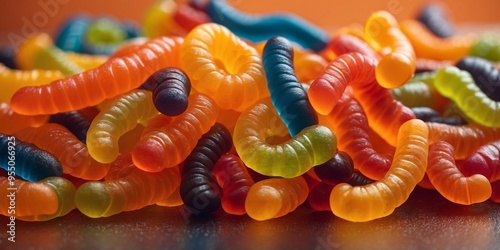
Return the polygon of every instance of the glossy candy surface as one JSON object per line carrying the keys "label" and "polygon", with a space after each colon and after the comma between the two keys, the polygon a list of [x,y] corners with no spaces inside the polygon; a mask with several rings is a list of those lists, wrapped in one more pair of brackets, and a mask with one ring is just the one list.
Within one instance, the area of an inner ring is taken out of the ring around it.
{"label": "glossy candy surface", "polygon": [[233,135],[233,140],[238,154],[246,166],[262,174],[270,176],[279,176],[289,178],[298,176],[306,172],[315,165],[321,164],[327,161],[334,155],[336,146],[336,137],[329,128],[321,125],[316,125],[308,127],[292,138],[280,143],[269,143],[267,139],[274,136],[279,137],[287,136],[288,132],[287,128],[281,120],[271,103],[271,101],[267,98],[242,113],[239,118],[236,124]]}
{"label": "glossy candy surface", "polygon": [[414,74],[416,66],[416,56],[412,44],[399,28],[399,24],[392,14],[386,11],[379,11],[370,15],[365,24],[364,32],[370,41],[384,48],[388,48],[389,50],[388,54],[383,55],[376,67],[376,78],[379,84],[386,88],[394,88],[399,87],[407,82]]}
{"label": "glossy candy surface", "polygon": [[172,116],[180,115],[182,113],[187,109],[188,103],[188,98],[191,88],[191,84],[188,77],[181,69],[175,68],[166,68],[158,71],[149,77],[146,83],[147,88],[153,92],[153,99],[154,105],[158,111],[165,115]]}
{"label": "glossy candy surface", "polygon": [[200,216],[209,214],[220,208],[221,204],[221,191],[212,173],[217,162],[223,154],[228,152],[232,146],[231,134],[223,125],[216,123],[210,130],[201,137],[196,146],[183,163],[181,174],[180,194],[186,208],[195,216]]}
{"label": "glossy candy surface", "polygon": [[300,44],[302,47],[311,49],[317,52],[325,48],[329,38],[328,34],[302,19],[296,16],[285,14],[279,14],[264,16],[253,16],[243,13],[237,11],[221,0],[209,0],[207,7],[207,12],[210,17],[212,22],[218,23],[227,27],[238,36],[256,42],[264,41],[276,36],[282,36],[293,42]]}
{"label": "glossy candy surface", "polygon": [[82,113],[78,111],[68,111],[70,112],[61,113],[50,116],[48,123],[56,123],[61,125],[65,127],[78,138],[81,142],[86,143],[87,132],[89,128],[91,123],[91,119]]}
{"label": "glossy candy surface", "polygon": [[4,134],[0,134],[0,153],[2,157],[0,159],[0,167],[7,171],[13,171],[19,177],[32,182],[36,182],[48,177],[56,176],[58,177],[62,176],[63,168],[57,158],[47,151],[40,148],[35,145],[22,140],[14,136]]}
{"label": "glossy candy surface", "polygon": [[[3,197],[0,201],[0,214],[7,216],[17,216],[21,217],[28,216],[51,215],[58,212],[59,205],[58,196],[55,190],[47,184],[43,182],[31,182],[18,179],[12,181],[5,177],[0,177],[0,194]],[[13,199],[14,201],[14,208],[10,204]],[[8,212],[13,209],[15,214]]]}
{"label": "glossy candy surface", "polygon": [[293,211],[306,200],[309,190],[306,182],[302,176],[291,178],[273,178],[257,182],[251,187],[245,202],[245,206],[247,213],[252,219],[260,221],[281,217]]}
{"label": "glossy candy surface", "polygon": [[144,172],[136,168],[129,174],[122,178],[100,182],[96,181],[86,182],[77,189],[75,199],[76,207],[85,215],[92,218],[107,217],[126,211],[136,210],[155,203],[164,199],[170,195],[175,189],[179,182],[179,178],[174,169],[168,169],[155,173],[150,173]]}
{"label": "glossy candy surface", "polygon": [[367,185],[354,187],[348,184],[343,183],[335,186],[331,193],[330,200],[331,209],[334,214],[346,220],[360,222],[372,220],[390,215],[394,210],[407,200],[410,194],[417,184],[424,176],[427,165],[428,145],[428,129],[424,122],[414,119],[403,124],[400,129],[398,135],[398,143],[393,161],[391,167],[385,176],[380,180]]}
{"label": "glossy candy surface", "polygon": [[307,94],[299,82],[295,74],[293,66],[293,49],[291,43],[283,37],[275,37],[268,40],[263,50],[262,59],[269,90],[273,104],[282,120],[286,124],[291,136],[295,136],[307,127],[318,124],[318,118],[308,99]]}
{"label": "glossy candy surface", "polygon": [[119,152],[118,142],[120,137],[137,126],[137,124],[147,124],[148,121],[158,114],[158,110],[153,105],[151,92],[147,90],[133,90],[129,92],[118,96],[112,99],[102,108],[100,113],[94,118],[88,130],[87,137],[87,145],[90,155],[97,161],[103,163],[110,163],[115,160]]}
{"label": "glossy candy surface", "polygon": [[207,95],[213,99],[221,108],[241,111],[248,107],[259,99],[269,95],[266,85],[264,73],[261,60],[255,49],[244,42],[225,27],[214,23],[199,25],[186,36],[182,45],[181,65],[186,74],[190,77],[191,82],[194,89],[199,92]]}
{"label": "glossy candy surface", "polygon": [[500,100],[500,70],[496,68],[492,62],[482,58],[476,57],[464,57],[457,62],[455,66],[460,69],[469,72],[474,80],[475,83],[481,90],[484,93],[490,98],[498,103]]}
{"label": "glossy candy surface", "polygon": [[161,125],[161,123],[152,128],[146,127],[140,140],[135,146],[132,153],[134,164],[139,168],[145,171],[152,172],[158,172],[165,168],[173,167],[183,162],[195,147],[198,141],[215,123],[218,113],[218,108],[212,99],[202,94],[192,94],[189,98],[189,104],[187,110],[182,114],[173,118],[173,120],[167,119],[169,123]]}
{"label": "glossy candy surface", "polygon": [[489,98],[476,84],[473,78],[467,71],[461,70],[453,66],[451,66],[446,68],[439,70],[434,81],[435,88],[444,96],[449,98],[455,102],[460,109],[462,111],[472,120],[484,126],[491,127],[500,127],[500,105],[495,101]]}
{"label": "glossy candy surface", "polygon": [[90,155],[86,146],[67,129],[61,125],[53,123],[48,123],[36,128],[28,128],[16,133],[16,136],[24,140],[32,143],[54,155],[61,163],[63,172],[70,175],[83,179],[90,180],[98,180],[104,177],[109,169],[109,164],[102,164],[94,160]]}
{"label": "glossy candy surface", "polygon": [[232,214],[241,215],[246,213],[245,206],[245,202],[249,189],[255,183],[248,172],[246,167],[239,157],[235,155],[226,154],[219,159],[214,167],[213,172],[218,184],[222,189],[222,196],[221,203],[222,207],[227,213]]}
{"label": "glossy candy surface", "polygon": [[453,158],[453,148],[448,142],[437,142],[429,146],[428,166],[426,172],[432,184],[440,194],[441,194],[447,199],[455,203],[467,205],[478,203],[488,200],[492,192],[489,180],[483,175],[479,174],[475,174],[467,177],[463,175],[457,167]]}
{"label": "glossy candy surface", "polygon": [[11,105],[13,110],[21,114],[51,114],[79,109],[98,104],[104,100],[126,92],[141,85],[151,74],[164,67],[178,65],[179,52],[181,39],[170,38],[166,37],[161,37],[149,41],[132,52],[121,57],[111,59],[97,68],[82,72],[82,73],[51,82],[50,84],[37,87],[26,87],[21,89],[15,93],[11,101]]}

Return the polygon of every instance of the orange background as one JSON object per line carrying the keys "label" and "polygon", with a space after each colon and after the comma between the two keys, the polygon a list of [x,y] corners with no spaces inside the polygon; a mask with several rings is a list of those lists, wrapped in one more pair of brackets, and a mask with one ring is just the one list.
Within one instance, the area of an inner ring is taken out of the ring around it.
{"label": "orange background", "polygon": [[[363,23],[370,13],[377,10],[388,10],[399,20],[414,17],[421,6],[429,1],[421,0],[299,0],[226,0],[230,4],[243,11],[250,13],[268,13],[280,11],[285,11],[298,14],[310,22],[331,30],[354,22]],[[75,12],[85,12],[95,15],[108,14],[120,19],[130,19],[141,22],[146,11],[156,0],[137,0],[133,1],[119,0],[2,0],[0,7],[0,42],[8,41],[6,38],[10,31],[20,35],[24,24],[22,20],[32,20],[41,16],[43,12],[49,14],[46,23],[37,27],[38,31],[48,32],[53,34],[64,20]],[[444,0],[440,1],[447,6],[452,14],[452,20],[457,23],[472,22],[479,22],[500,23],[500,0],[477,0],[473,1],[459,0]],[[42,8],[40,3],[57,3],[57,10],[50,14]],[[179,0],[176,2],[186,2],[186,0]]]}

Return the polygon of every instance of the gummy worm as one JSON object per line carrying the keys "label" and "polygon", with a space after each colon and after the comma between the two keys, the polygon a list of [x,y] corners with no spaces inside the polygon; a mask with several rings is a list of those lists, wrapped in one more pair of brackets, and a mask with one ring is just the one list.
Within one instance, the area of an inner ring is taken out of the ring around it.
{"label": "gummy worm", "polygon": [[307,94],[298,81],[293,68],[293,49],[291,43],[283,37],[275,37],[268,40],[263,50],[262,59],[269,90],[273,104],[282,120],[286,125],[292,137],[301,132],[304,128],[318,124],[318,118],[308,99]]}
{"label": "gummy worm", "polygon": [[372,220],[390,215],[393,211],[407,200],[410,194],[417,184],[424,176],[427,165],[428,147],[428,129],[424,122],[414,119],[404,123],[399,130],[396,151],[391,167],[385,176],[380,180],[367,185],[354,187],[346,183],[342,183],[335,186],[330,195],[330,205],[333,213],[337,216],[350,221],[361,222]]}
{"label": "gummy worm", "polygon": [[87,143],[88,151],[95,160],[102,163],[110,163],[115,160],[119,152],[118,142],[120,137],[137,126],[137,124],[142,124],[146,125],[148,121],[157,115],[158,111],[155,107],[152,101],[152,95],[150,91],[137,89],[118,96],[109,101],[97,116],[93,120],[87,132]]}
{"label": "gummy worm", "polygon": [[104,100],[126,92],[132,89],[139,87],[150,75],[162,68],[177,65],[181,40],[167,37],[161,37],[149,41],[137,48],[134,52],[118,58],[113,58],[97,68],[90,70],[52,82],[50,84],[37,87],[25,87],[17,91],[11,99],[11,105],[13,110],[21,114],[52,114],[60,112],[64,112],[96,105]]}
{"label": "gummy worm", "polygon": [[306,172],[314,166],[321,164],[332,158],[336,150],[336,137],[330,129],[322,125],[315,125],[307,127],[294,137],[281,143],[268,143],[268,137],[277,136],[284,136],[288,134],[288,130],[278,115],[269,98],[266,98],[242,113],[238,119],[233,134],[233,140],[238,154],[246,166],[254,170],[259,173],[269,176],[279,176],[289,178],[295,177],[301,175]]}
{"label": "gummy worm", "polygon": [[293,15],[279,14],[264,16],[252,16],[236,11],[223,1],[217,0],[209,0],[207,7],[207,12],[213,22],[221,24],[228,28],[239,37],[255,42],[265,41],[275,36],[282,36],[293,42],[300,44],[302,47],[311,49],[317,52],[323,50],[326,46],[329,39],[329,35],[313,25]]}

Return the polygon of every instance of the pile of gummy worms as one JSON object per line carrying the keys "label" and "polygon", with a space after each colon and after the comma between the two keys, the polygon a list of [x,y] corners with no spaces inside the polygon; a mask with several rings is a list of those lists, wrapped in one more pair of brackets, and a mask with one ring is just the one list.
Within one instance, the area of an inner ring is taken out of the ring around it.
{"label": "pile of gummy worms", "polygon": [[[332,35],[292,14],[248,15],[219,0],[181,4],[165,1],[151,6],[140,32],[137,27],[104,19],[92,20],[86,16],[75,16],[64,24],[55,38],[41,32],[25,39],[15,53],[1,55],[0,81],[0,213],[26,221],[43,221],[63,216],[76,209],[90,218],[106,217],[152,205],[186,208],[193,217],[209,215],[221,209],[230,214],[247,215],[257,221],[285,216],[307,201],[311,209],[331,212],[340,218],[360,222],[388,216],[407,200],[416,187],[435,190],[451,202],[467,205],[488,201],[500,202],[500,39],[496,34],[456,34],[453,24],[439,5],[426,5],[414,19],[399,21],[387,10],[371,13],[363,25],[343,27]],[[99,35],[106,32],[116,34],[112,44]],[[15,210],[8,195],[15,189]]]}

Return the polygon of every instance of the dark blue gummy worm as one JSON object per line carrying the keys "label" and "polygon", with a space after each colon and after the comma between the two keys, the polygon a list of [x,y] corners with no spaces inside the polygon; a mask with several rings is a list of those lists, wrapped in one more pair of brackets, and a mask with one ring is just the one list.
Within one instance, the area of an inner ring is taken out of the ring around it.
{"label": "dark blue gummy worm", "polygon": [[500,102],[500,72],[490,60],[478,57],[468,56],[463,58],[456,63],[456,67],[462,70],[469,72],[473,78],[476,84],[488,97],[497,102]]}
{"label": "dark blue gummy worm", "polygon": [[354,164],[350,156],[346,153],[341,151],[337,151],[333,158],[328,161],[320,165],[318,165],[313,168],[316,174],[322,181],[331,185],[335,185],[339,183],[347,182],[352,178],[354,171]]}
{"label": "dark blue gummy worm", "polygon": [[318,117],[308,99],[307,94],[297,79],[293,66],[293,48],[291,43],[286,39],[282,37],[274,37],[269,39],[264,48],[262,57],[264,69],[272,102],[279,115],[287,127],[292,137],[299,133],[306,127],[318,124]]}
{"label": "dark blue gummy worm", "polygon": [[232,146],[232,140],[230,132],[222,124],[216,123],[207,133],[203,135],[194,149],[184,162],[181,173],[180,194],[186,208],[191,211],[192,215],[200,216],[207,215],[219,209],[221,205],[221,191],[212,172],[216,163],[223,154],[228,152]]}
{"label": "dark blue gummy worm", "polygon": [[16,176],[28,181],[36,182],[48,177],[54,176],[61,177],[63,173],[62,167],[58,159],[48,152],[39,148],[33,144],[22,141],[13,136],[4,134],[0,134],[0,167],[9,172],[14,172]]}
{"label": "dark blue gummy worm", "polygon": [[91,120],[85,115],[78,111],[70,111],[68,112],[51,115],[48,122],[52,123],[56,123],[61,125],[65,127],[82,142],[86,143],[87,132],[91,124]]}
{"label": "dark blue gummy worm", "polygon": [[190,81],[186,74],[180,69],[172,67],[159,70],[149,77],[144,86],[153,92],[153,102],[158,111],[167,116],[174,116],[179,115],[187,109],[188,103],[188,98],[191,87]]}
{"label": "dark blue gummy worm", "polygon": [[435,4],[430,4],[423,7],[416,19],[423,24],[434,34],[439,37],[444,38],[450,37],[454,35],[455,31],[453,26],[447,16],[442,6]]}

